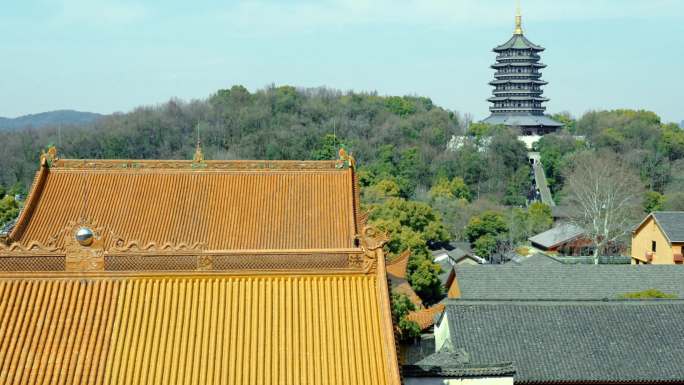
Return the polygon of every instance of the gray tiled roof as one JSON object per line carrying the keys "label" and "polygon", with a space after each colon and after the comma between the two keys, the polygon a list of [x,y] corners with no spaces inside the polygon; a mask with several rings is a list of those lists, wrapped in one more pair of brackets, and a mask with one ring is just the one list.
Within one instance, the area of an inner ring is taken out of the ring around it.
{"label": "gray tiled roof", "polygon": [[567,224],[562,224],[529,238],[530,242],[548,248],[567,242],[581,236],[585,231],[581,228],[573,224],[565,223]]}
{"label": "gray tiled roof", "polygon": [[[528,257],[522,256],[513,259],[512,262],[518,264],[566,264],[594,264],[594,256],[570,256],[556,255],[554,256],[541,253],[536,253]],[[620,264],[627,265],[631,264],[631,256],[625,255],[617,255],[613,256],[607,255],[601,255],[599,258],[599,264]]]}
{"label": "gray tiled roof", "polygon": [[508,41],[501,45],[494,48],[494,51],[500,51],[512,48],[517,49],[532,49],[536,51],[542,51],[545,49],[533,43],[527,39],[524,35],[520,34],[514,34]]}
{"label": "gray tiled roof", "polygon": [[461,293],[461,298],[468,299],[609,299],[618,298],[620,294],[643,291],[649,289],[656,289],[669,294],[673,294],[684,300],[684,265],[598,265],[550,263],[523,263],[518,264],[457,266],[456,277]]}
{"label": "gray tiled roof", "polygon": [[520,114],[493,114],[483,120],[483,123],[494,125],[519,126],[545,126],[560,127],[564,125],[544,115]]}
{"label": "gray tiled roof", "polygon": [[443,286],[447,281],[453,267],[449,261],[448,259],[444,259],[436,263],[440,266],[441,270],[441,271],[439,275],[440,282],[441,282]]}
{"label": "gray tiled roof", "polygon": [[519,302],[450,300],[446,309],[453,348],[467,351],[472,362],[493,362],[512,361],[516,369],[515,383],[562,382],[684,382],[684,329],[681,324],[684,319],[684,301],[674,300],[557,302],[553,301],[535,301]]}
{"label": "gray tiled roof", "polygon": [[670,211],[668,212],[654,212],[653,215],[657,223],[666,234],[667,237],[670,242],[684,242],[684,211]]}
{"label": "gray tiled roof", "polygon": [[[480,364],[474,364],[469,360],[470,355],[464,351],[454,351],[449,347],[444,347],[439,351],[427,356],[415,363],[402,366],[402,374],[406,377],[459,377],[494,376],[512,375],[516,372],[511,362]],[[444,345],[452,345],[448,343]]]}

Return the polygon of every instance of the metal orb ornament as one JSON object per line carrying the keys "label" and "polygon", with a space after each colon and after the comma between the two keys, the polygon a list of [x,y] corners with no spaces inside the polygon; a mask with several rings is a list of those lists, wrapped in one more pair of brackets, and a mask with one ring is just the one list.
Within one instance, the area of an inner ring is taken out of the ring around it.
{"label": "metal orb ornament", "polygon": [[94,239],[94,234],[92,230],[86,227],[81,227],[76,233],[75,237],[79,244],[83,246],[90,246],[92,243]]}

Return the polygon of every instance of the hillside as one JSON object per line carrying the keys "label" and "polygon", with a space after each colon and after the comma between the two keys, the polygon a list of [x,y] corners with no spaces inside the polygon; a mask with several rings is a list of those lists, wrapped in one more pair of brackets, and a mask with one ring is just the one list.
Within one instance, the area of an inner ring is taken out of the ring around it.
{"label": "hillside", "polygon": [[84,112],[72,110],[59,110],[26,115],[15,118],[10,118],[0,117],[0,130],[14,130],[28,127],[39,128],[61,125],[80,125],[89,124],[101,119],[104,115],[88,112]]}
{"label": "hillside", "polygon": [[[36,171],[40,152],[50,144],[56,144],[61,158],[192,159],[199,131],[206,159],[335,159],[341,145],[354,154],[358,162],[363,204],[371,222],[391,236],[386,248],[390,255],[397,255],[409,248],[412,252],[408,268],[410,283],[427,304],[441,299],[439,268],[431,262],[428,247],[439,246],[450,239],[467,240],[478,255],[495,261],[532,235],[548,229],[552,222],[551,210],[540,203],[527,207],[532,178],[525,145],[517,139],[516,131],[502,126],[470,124],[467,141],[456,151],[447,151],[447,143],[453,135],[464,135],[466,123],[457,112],[434,105],[430,98],[415,96],[380,96],[374,93],[343,92],[324,88],[300,89],[289,86],[273,87],[251,92],[241,86],[216,91],[206,99],[187,102],[174,99],[161,105],[140,107],[128,113],[111,115],[83,125],[45,126],[39,130],[0,131],[0,191],[7,189],[7,197],[0,193],[0,212],[6,219],[16,215],[17,207],[11,196],[27,189]],[[649,111],[618,110],[589,112],[579,120],[557,115],[566,125],[560,133],[545,136],[538,145],[545,171],[557,200],[563,203],[565,179],[580,155],[613,154],[612,159],[620,159],[626,171],[624,180],[632,180],[637,211],[684,210],[684,132],[673,124],[662,124],[658,116]],[[586,140],[578,141],[574,135],[582,135]]]}

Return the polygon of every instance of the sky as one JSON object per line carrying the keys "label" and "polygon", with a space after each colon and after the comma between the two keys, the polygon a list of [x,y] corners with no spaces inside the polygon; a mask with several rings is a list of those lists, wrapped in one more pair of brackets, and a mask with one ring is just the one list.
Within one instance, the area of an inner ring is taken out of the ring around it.
{"label": "sky", "polygon": [[[493,72],[489,66],[496,60],[492,48],[507,41],[513,33],[516,0],[171,0],[14,0],[3,2],[0,17],[0,116],[10,117],[59,109],[73,109],[102,113],[125,112],[141,105],[154,105],[176,98],[187,100],[205,98],[218,90],[238,83],[253,91],[272,84],[360,91],[376,91],[382,95],[417,95],[430,97],[437,105],[480,119],[487,117]],[[549,114],[566,110],[576,117],[589,110],[627,108],[652,110],[669,122],[684,121],[684,102],[680,95],[684,85],[684,0],[521,0],[523,26],[527,39],[546,48],[541,60],[549,66],[543,72]]]}

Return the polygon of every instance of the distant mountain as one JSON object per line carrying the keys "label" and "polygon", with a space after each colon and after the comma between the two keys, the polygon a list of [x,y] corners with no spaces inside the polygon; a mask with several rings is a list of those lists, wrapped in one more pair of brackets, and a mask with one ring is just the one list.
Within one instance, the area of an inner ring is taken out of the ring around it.
{"label": "distant mountain", "polygon": [[59,110],[27,115],[14,118],[6,118],[0,117],[0,130],[13,130],[27,127],[40,128],[47,126],[62,125],[82,125],[91,123],[105,116],[104,115],[88,112],[83,112],[72,110]]}

